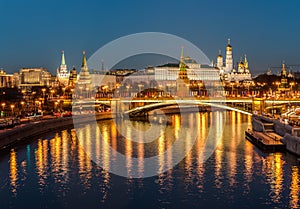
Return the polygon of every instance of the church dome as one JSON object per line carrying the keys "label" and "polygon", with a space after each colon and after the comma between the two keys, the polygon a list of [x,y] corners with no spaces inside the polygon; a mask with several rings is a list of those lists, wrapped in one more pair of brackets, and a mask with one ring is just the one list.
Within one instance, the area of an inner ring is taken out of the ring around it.
{"label": "church dome", "polygon": [[232,51],[232,47],[229,43],[226,48],[227,51]]}

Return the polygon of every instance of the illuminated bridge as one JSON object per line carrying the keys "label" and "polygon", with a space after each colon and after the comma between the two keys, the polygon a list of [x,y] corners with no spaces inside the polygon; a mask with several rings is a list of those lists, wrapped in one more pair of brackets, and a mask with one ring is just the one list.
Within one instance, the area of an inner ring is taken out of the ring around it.
{"label": "illuminated bridge", "polygon": [[[153,103],[151,104],[147,104],[143,106],[133,108],[123,113],[126,115],[128,115],[131,117],[135,117],[146,116],[149,112],[153,110],[158,109],[165,107],[174,106],[176,105],[180,107],[182,105],[196,105],[211,106],[217,108],[239,112],[244,113],[242,114],[252,115],[251,111],[252,110],[248,111],[235,107],[228,106],[226,103],[233,103],[233,101],[221,100],[162,100],[159,102]],[[251,103],[252,105],[252,100],[246,100],[238,101],[237,99],[236,103],[242,103],[240,102],[247,103]]]}
{"label": "illuminated bridge", "polygon": [[[105,98],[106,99],[88,100],[84,100],[76,102],[75,106],[90,107],[106,106],[111,108],[112,112],[118,112],[127,115],[131,117],[143,117],[147,116],[149,112],[158,109],[171,106],[195,105],[202,106],[210,106],[215,108],[219,108],[244,113],[242,114],[252,115],[253,105],[255,105],[256,98],[254,101],[252,98],[200,98],[202,99],[190,98],[175,99],[161,98],[152,99],[148,98],[147,99],[131,98],[113,98],[109,99]],[[263,106],[260,108],[263,109],[268,106],[281,105],[287,104],[298,105],[300,104],[300,100],[290,100],[286,99],[278,100],[265,100],[258,98],[257,101],[263,101]]]}

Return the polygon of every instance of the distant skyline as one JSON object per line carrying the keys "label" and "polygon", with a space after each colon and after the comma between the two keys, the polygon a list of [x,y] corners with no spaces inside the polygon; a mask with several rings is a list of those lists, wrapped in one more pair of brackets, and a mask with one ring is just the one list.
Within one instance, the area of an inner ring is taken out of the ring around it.
{"label": "distant skyline", "polygon": [[[100,1],[96,0],[86,1],[61,1],[57,0],[47,1],[30,0],[26,1],[0,1],[1,48],[0,53],[0,67],[9,73],[18,71],[22,67],[46,67],[53,75],[60,62],[60,54],[63,49],[66,54],[66,59],[69,69],[73,66],[80,67],[82,51],[86,51],[88,57],[105,44],[120,37],[134,33],[143,32],[160,32],[173,34],[192,42],[204,52],[209,58],[215,60],[219,50],[225,55],[226,40],[230,37],[233,48],[234,63],[238,62],[243,55],[247,54],[252,74],[256,74],[260,72],[266,72],[269,66],[280,66],[283,60],[288,64],[300,64],[300,57],[298,48],[300,44],[299,10],[300,2],[296,0],[285,1],[244,1],[232,0],[211,2],[207,0],[201,1],[196,0],[186,1],[161,1],[157,0],[151,1]],[[180,55],[180,49],[178,49],[178,59]]]}

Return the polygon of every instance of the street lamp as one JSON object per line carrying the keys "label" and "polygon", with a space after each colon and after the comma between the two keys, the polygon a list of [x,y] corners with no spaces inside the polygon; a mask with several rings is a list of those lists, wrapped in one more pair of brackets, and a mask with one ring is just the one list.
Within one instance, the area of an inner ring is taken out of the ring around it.
{"label": "street lamp", "polygon": [[25,102],[23,101],[20,102],[21,106],[21,113],[22,115],[22,110],[23,112]]}
{"label": "street lamp", "polygon": [[43,105],[44,103],[45,97],[45,93],[46,89],[44,88],[42,88],[43,96]]}
{"label": "street lamp", "polygon": [[16,106],[12,104],[10,107],[11,107],[12,113],[12,117],[14,117],[14,108]]}
{"label": "street lamp", "polygon": [[129,93],[130,85],[128,85],[126,86],[127,92],[127,97],[129,97]]}
{"label": "street lamp", "polygon": [[51,97],[53,100],[53,95],[55,92],[56,91],[52,89],[50,92],[51,92]]}
{"label": "street lamp", "polygon": [[144,85],[139,83],[138,86],[139,90],[138,94],[140,98],[141,95],[141,89]]}
{"label": "street lamp", "polygon": [[231,93],[232,98],[233,96],[234,83],[232,81],[230,84],[232,88]]}
{"label": "street lamp", "polygon": [[1,113],[1,117],[2,116],[5,116],[4,112],[5,106],[7,104],[3,103],[1,105],[2,107],[3,115]]}
{"label": "street lamp", "polygon": [[198,83],[197,86],[198,84],[198,95],[200,98],[200,92],[203,85],[202,83]]}

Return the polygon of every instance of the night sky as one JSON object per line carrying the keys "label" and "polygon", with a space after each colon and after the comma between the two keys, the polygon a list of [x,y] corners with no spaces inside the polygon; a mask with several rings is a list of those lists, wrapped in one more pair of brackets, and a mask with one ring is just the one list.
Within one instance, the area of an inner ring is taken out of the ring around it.
{"label": "night sky", "polygon": [[[161,32],[173,34],[188,40],[197,46],[211,59],[216,59],[219,48],[224,52],[229,36],[233,47],[233,55],[236,63],[246,52],[252,73],[265,72],[269,66],[279,66],[283,60],[288,64],[300,64],[300,11],[300,0],[286,1],[267,0],[263,1],[234,1],[228,0],[216,1],[196,0],[192,1],[162,0],[137,1],[123,0],[117,1],[113,0],[71,1],[53,0],[49,1],[33,0],[19,1],[13,0],[7,1],[1,0],[0,5],[0,39],[1,43],[0,54],[0,67],[10,73],[17,71],[22,67],[45,67],[53,73],[60,63],[60,51],[65,49],[66,59],[69,68],[73,65],[79,68],[83,49],[87,51],[87,56],[92,55],[98,48],[111,41],[122,36],[140,32]],[[180,56],[180,47],[177,54]]]}

